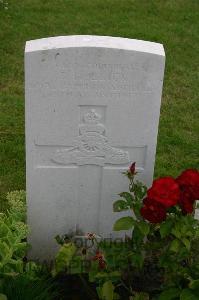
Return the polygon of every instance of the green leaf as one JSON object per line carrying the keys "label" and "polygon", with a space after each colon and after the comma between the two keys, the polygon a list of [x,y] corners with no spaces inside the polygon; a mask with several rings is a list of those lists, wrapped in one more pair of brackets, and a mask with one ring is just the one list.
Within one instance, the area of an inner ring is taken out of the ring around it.
{"label": "green leaf", "polygon": [[162,292],[159,297],[158,300],[172,300],[179,297],[180,293],[180,290],[176,288],[172,288],[168,289]]}
{"label": "green leaf", "polygon": [[8,265],[12,267],[11,268],[10,273],[12,270],[16,273],[22,273],[23,271],[23,264],[24,266],[23,260],[17,259],[19,260],[14,259],[10,259],[8,262]]}
{"label": "green leaf", "polygon": [[64,240],[63,239],[60,235],[56,235],[55,238],[56,242],[60,245],[62,246],[64,244]]}
{"label": "green leaf", "polygon": [[135,227],[132,234],[132,240],[133,244],[134,244],[138,247],[140,247],[140,244],[143,243],[144,236],[140,231],[136,225]]}
{"label": "green leaf", "polygon": [[7,235],[9,231],[9,227],[4,223],[2,223],[4,222],[0,223],[0,238],[1,238]]}
{"label": "green leaf", "polygon": [[189,289],[183,289],[182,293],[180,295],[180,300],[197,300],[199,299],[198,296],[197,296]]}
{"label": "green leaf", "polygon": [[122,211],[127,210],[129,209],[128,204],[127,205],[126,201],[122,200],[118,200],[114,202],[113,205],[113,210],[114,212],[118,212]]}
{"label": "green leaf", "polygon": [[176,239],[172,241],[170,245],[170,250],[174,252],[178,252],[180,245],[180,244],[179,240]]}
{"label": "green leaf", "polygon": [[114,294],[114,287],[111,281],[107,281],[103,284],[101,293],[102,295],[102,299],[105,300],[113,300]]}
{"label": "green leaf", "polygon": [[134,183],[132,191],[133,191],[137,200],[142,201],[142,200],[144,197],[147,191],[147,187],[142,184],[144,183],[137,181],[135,182],[137,183]]}
{"label": "green leaf", "polygon": [[7,244],[5,242],[1,242],[0,240],[0,260],[2,261],[6,261],[12,257],[12,253],[13,253],[11,248],[9,248]]}
{"label": "green leaf", "polygon": [[114,231],[127,230],[132,229],[133,226],[135,222],[133,218],[129,216],[125,217],[123,217],[117,220],[114,225],[113,229]]}
{"label": "green leaf", "polygon": [[74,243],[66,243],[68,244],[64,244],[59,250],[56,256],[55,261],[55,274],[59,272],[63,271],[69,266],[72,259],[76,251],[76,247],[75,247]]}
{"label": "green leaf", "polygon": [[192,289],[199,289],[199,279],[195,280],[194,280],[189,283],[189,287]]}
{"label": "green leaf", "polygon": [[133,201],[134,200],[132,194],[128,192],[123,192],[119,194],[119,196],[125,199],[127,203],[127,204],[131,204]]}
{"label": "green leaf", "polygon": [[[91,259],[91,267],[89,271],[89,281],[91,282],[95,282],[96,278],[95,277],[96,275],[99,271],[99,265],[98,261],[92,261]],[[100,290],[101,292],[101,289]]]}
{"label": "green leaf", "polygon": [[131,260],[133,264],[134,265],[138,268],[141,269],[143,265],[144,261],[144,257],[143,257],[142,253],[132,253],[131,258]]}
{"label": "green leaf", "polygon": [[25,266],[25,271],[28,276],[30,276],[30,274],[34,274],[33,275],[39,270],[40,270],[40,266],[34,262],[30,261],[26,263]]}
{"label": "green leaf", "polygon": [[88,267],[88,265],[86,269],[86,264],[84,264],[84,261],[83,261],[81,256],[75,255],[71,261],[70,264],[70,274],[77,274],[86,273]]}
{"label": "green leaf", "polygon": [[133,299],[131,300],[149,300],[149,294],[141,292],[137,292],[133,295],[135,296],[131,298],[130,296],[129,300]]}
{"label": "green leaf", "polygon": [[0,294],[0,300],[7,300],[7,296],[4,294]]}
{"label": "green leaf", "polygon": [[141,216],[140,215],[140,210],[142,206],[142,203],[136,202],[135,204],[134,202],[131,206],[131,210],[132,209],[137,219],[139,220]]}
{"label": "green leaf", "polygon": [[100,287],[96,287],[97,294],[99,299],[102,299],[102,288]]}
{"label": "green leaf", "polygon": [[170,234],[170,233],[172,229],[173,224],[172,220],[168,220],[166,221],[162,223],[161,222],[160,229],[160,233],[162,238],[163,238]]}
{"label": "green leaf", "polygon": [[139,229],[143,235],[148,235],[149,231],[150,231],[150,227],[149,224],[144,221],[139,221],[141,222],[137,223],[137,225]]}
{"label": "green leaf", "polygon": [[101,279],[105,280],[110,279],[114,281],[119,279],[120,277],[121,279],[121,273],[118,271],[114,271],[109,273],[105,272],[100,272],[96,273],[95,278],[95,279],[99,280]]}
{"label": "green leaf", "polygon": [[115,300],[120,300],[120,295],[116,293],[114,293],[113,298]]}
{"label": "green leaf", "polygon": [[20,257],[24,257],[28,248],[28,244],[25,242],[19,242],[21,243],[17,243],[13,245],[13,252],[15,256]]}
{"label": "green leaf", "polygon": [[18,236],[16,236],[12,233],[14,232],[9,231],[6,237],[6,241],[8,244],[8,246],[12,247],[16,242],[17,244],[18,238]]}
{"label": "green leaf", "polygon": [[176,228],[173,228],[171,232],[175,237],[180,239],[181,238],[181,234],[178,228],[174,227]]}
{"label": "green leaf", "polygon": [[190,243],[190,241],[188,239],[184,238],[182,240],[183,243],[189,252],[191,246]]}

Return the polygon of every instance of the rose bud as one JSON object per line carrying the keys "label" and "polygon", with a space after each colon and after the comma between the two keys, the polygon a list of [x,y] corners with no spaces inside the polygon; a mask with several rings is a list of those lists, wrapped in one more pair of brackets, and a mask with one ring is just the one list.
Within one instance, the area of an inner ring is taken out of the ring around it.
{"label": "rose bud", "polygon": [[135,173],[135,167],[136,163],[134,163],[136,162],[132,163],[129,169],[130,172],[133,176]]}

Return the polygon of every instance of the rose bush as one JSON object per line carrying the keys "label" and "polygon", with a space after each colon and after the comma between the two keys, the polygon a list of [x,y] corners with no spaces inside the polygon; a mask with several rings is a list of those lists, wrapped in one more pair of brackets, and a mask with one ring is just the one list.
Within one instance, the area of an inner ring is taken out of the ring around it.
{"label": "rose bush", "polygon": [[[129,251],[129,257],[131,257],[128,268],[132,269],[134,273],[142,274],[143,279],[146,276],[144,271],[147,266],[152,264],[158,270],[155,276],[157,281],[159,272],[161,278],[157,295],[153,298],[153,296],[149,299],[156,299],[165,300],[176,299],[185,300],[190,299],[194,300],[199,299],[199,252],[197,247],[199,246],[199,222],[194,217],[196,205],[196,200],[199,200],[199,172],[194,169],[189,169],[184,171],[176,178],[169,176],[160,178],[155,180],[150,188],[146,190],[146,195],[143,194],[144,190],[141,183],[135,180],[135,164],[133,164],[125,174],[130,180],[129,193],[123,193],[119,194],[124,198],[114,202],[114,210],[118,211],[130,209],[135,214],[131,217],[124,217],[116,221],[114,228],[116,230],[132,229],[131,247]],[[132,285],[130,289],[132,292]]]}
{"label": "rose bush", "polygon": [[73,274],[88,274],[89,281],[95,284],[99,299],[111,300],[115,299],[170,300],[199,300],[199,221],[194,218],[196,202],[199,198],[199,171],[192,169],[185,170],[176,178],[169,176],[163,177],[155,180],[149,189],[136,179],[136,166],[134,162],[124,174],[129,180],[129,191],[120,193],[120,198],[112,204],[114,212],[129,211],[127,215],[122,217],[115,222],[114,231],[128,230],[124,240],[118,243],[99,241],[95,233],[87,233],[85,237],[89,244],[84,245],[81,250],[77,247],[72,239],[58,238],[61,247],[56,258],[55,273],[68,269]]}

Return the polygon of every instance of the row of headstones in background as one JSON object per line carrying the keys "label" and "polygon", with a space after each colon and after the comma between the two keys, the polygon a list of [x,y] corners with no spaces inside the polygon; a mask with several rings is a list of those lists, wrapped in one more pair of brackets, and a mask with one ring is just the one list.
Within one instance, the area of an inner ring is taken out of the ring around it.
{"label": "row of headstones in background", "polygon": [[94,232],[106,237],[117,237],[112,231],[114,220],[118,218],[118,213],[112,213],[112,204],[118,197],[118,193],[128,189],[128,181],[121,173],[129,167],[130,163],[135,161],[139,179],[149,186],[152,182],[158,129],[165,57],[163,45],[155,43],[129,39],[104,36],[63,36],[30,41],[26,42],[25,57],[26,131],[27,198],[28,208],[28,222],[31,228],[31,233],[29,240],[32,246],[30,257],[41,260],[52,258],[56,250],[56,243],[54,237],[58,234],[85,232]]}

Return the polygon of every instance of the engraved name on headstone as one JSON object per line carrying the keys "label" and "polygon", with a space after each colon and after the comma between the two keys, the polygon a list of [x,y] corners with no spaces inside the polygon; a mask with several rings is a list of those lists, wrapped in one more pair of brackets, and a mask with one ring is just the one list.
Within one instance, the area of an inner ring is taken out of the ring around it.
{"label": "engraved name on headstone", "polygon": [[119,213],[112,213],[112,204],[118,197],[117,193],[128,189],[128,183],[122,174],[128,167],[130,163],[135,161],[138,173],[138,178],[148,185],[152,182],[155,157],[165,58],[163,45],[155,43],[121,38],[92,36],[70,36],[41,39],[27,42],[25,53],[26,132],[26,165],[28,217],[28,222],[31,228],[29,240],[32,246],[30,257],[41,260],[53,258],[57,246],[54,237],[58,234],[64,234],[70,232],[94,232],[105,237],[118,236],[112,232],[112,226]]}

